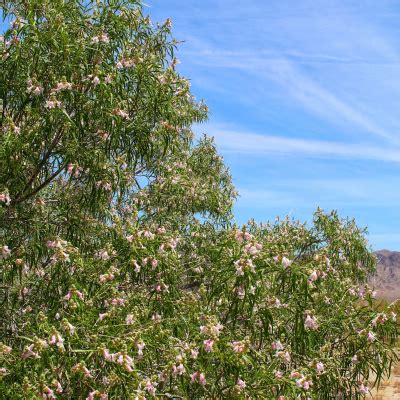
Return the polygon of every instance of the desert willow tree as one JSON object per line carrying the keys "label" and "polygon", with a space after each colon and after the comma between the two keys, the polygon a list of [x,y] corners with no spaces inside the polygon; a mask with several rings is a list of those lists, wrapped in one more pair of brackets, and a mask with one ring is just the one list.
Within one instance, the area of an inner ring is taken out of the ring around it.
{"label": "desert willow tree", "polygon": [[372,370],[378,380],[389,371],[394,354],[390,348],[397,335],[396,315],[390,309],[379,313],[372,308],[372,290],[364,285],[367,274],[374,269],[374,260],[367,249],[363,234],[353,222],[317,211],[312,228],[289,220],[258,226],[252,223],[239,230],[230,221],[235,192],[229,174],[210,139],[193,142],[192,124],[206,120],[207,108],[192,97],[188,81],[177,74],[174,54],[176,43],[170,36],[171,21],[154,26],[136,1],[25,0],[0,2],[7,27],[0,41],[0,252],[1,284],[0,396],[12,399],[126,399],[164,398],[359,399],[368,394],[367,381]]}

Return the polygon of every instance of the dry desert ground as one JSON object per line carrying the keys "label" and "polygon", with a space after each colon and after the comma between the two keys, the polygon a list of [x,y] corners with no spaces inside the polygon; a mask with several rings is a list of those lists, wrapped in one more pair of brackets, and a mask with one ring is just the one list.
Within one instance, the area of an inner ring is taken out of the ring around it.
{"label": "dry desert ground", "polygon": [[378,391],[374,390],[372,394],[371,399],[376,400],[400,400],[400,363],[398,363],[393,367],[393,371],[390,379],[383,381]]}

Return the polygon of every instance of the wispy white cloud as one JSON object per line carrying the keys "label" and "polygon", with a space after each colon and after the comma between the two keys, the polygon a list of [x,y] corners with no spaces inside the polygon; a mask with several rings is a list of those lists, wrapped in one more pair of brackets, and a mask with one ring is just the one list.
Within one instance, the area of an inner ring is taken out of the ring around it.
{"label": "wispy white cloud", "polygon": [[[389,142],[394,145],[400,145],[400,135],[395,132],[388,132],[383,123],[375,122],[372,116],[374,112],[365,101],[353,95],[345,98],[330,88],[326,88],[301,70],[296,62],[292,61],[281,53],[269,52],[263,55],[259,53],[226,51],[205,47],[196,58],[196,63],[209,66],[244,71],[258,80],[259,84],[265,86],[267,81],[279,84],[288,95],[310,112],[318,115],[336,125],[339,123],[342,127],[346,123],[354,126],[360,132],[367,132]],[[307,57],[323,57],[331,62],[337,62],[337,56],[318,55]],[[396,64],[400,62],[400,58],[389,57]],[[382,122],[384,116],[377,120]],[[303,58],[308,56],[301,54]],[[396,120],[400,125],[400,120]]]}
{"label": "wispy white cloud", "polygon": [[273,207],[279,206],[292,207],[299,209],[303,209],[320,205],[325,207],[332,208],[344,207],[349,208],[367,209],[383,207],[388,208],[397,208],[400,201],[400,192],[395,190],[397,183],[397,179],[380,180],[378,176],[367,179],[347,178],[340,179],[330,178],[316,180],[314,179],[283,179],[279,181],[265,183],[259,182],[256,186],[251,182],[245,185],[244,181],[238,189],[240,195],[239,206],[246,204],[256,207],[264,206]]}
{"label": "wispy white cloud", "polygon": [[286,87],[293,97],[297,99],[306,107],[320,115],[325,116],[334,121],[338,121],[338,119],[344,119],[365,131],[372,133],[393,143],[399,144],[400,140],[399,136],[387,131],[368,117],[366,113],[360,112],[358,108],[344,99],[342,99],[307,76],[295,67],[293,63],[287,60],[281,60],[281,61],[269,64],[273,74],[273,79],[277,80]]}
{"label": "wispy white cloud", "polygon": [[207,129],[210,135],[214,137],[217,145],[221,151],[241,154],[256,155],[270,154],[281,155],[289,155],[326,158],[327,157],[368,160],[377,160],[400,163],[400,150],[381,147],[330,141],[284,137],[272,135],[263,135],[245,131],[238,131],[211,125]]}

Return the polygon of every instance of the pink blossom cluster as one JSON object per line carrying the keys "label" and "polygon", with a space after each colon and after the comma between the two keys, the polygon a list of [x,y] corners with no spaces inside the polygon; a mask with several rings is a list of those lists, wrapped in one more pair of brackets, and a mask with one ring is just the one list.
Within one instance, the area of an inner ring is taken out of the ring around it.
{"label": "pink blossom cluster", "polygon": [[203,386],[205,386],[207,382],[205,377],[204,373],[201,373],[197,371],[192,374],[191,375],[191,382],[194,383],[198,383]]}
{"label": "pink blossom cluster", "polygon": [[93,378],[91,371],[82,363],[79,363],[72,367],[72,371],[76,373],[81,373],[83,374],[85,378]]}
{"label": "pink blossom cluster", "polygon": [[316,318],[309,313],[306,313],[305,318],[304,324],[306,328],[306,329],[313,330],[313,331],[318,330],[319,326],[319,325],[317,322]]}
{"label": "pink blossom cluster", "polygon": [[81,300],[85,299],[84,298],[83,293],[78,290],[74,287],[70,289],[64,297],[63,299],[66,301],[69,301],[72,297],[76,297]]}
{"label": "pink blossom cluster", "polygon": [[38,96],[43,93],[43,87],[42,87],[39,85],[33,84],[33,82],[30,78],[27,82],[27,92],[28,94],[32,94],[36,96]]}
{"label": "pink blossom cluster", "polygon": [[22,351],[21,358],[24,360],[31,358],[36,359],[40,358],[40,352],[45,349],[48,348],[48,344],[46,340],[40,339],[36,339],[33,343],[28,346],[25,347],[23,353]]}
{"label": "pink blossom cluster", "polygon": [[110,353],[108,349],[103,349],[102,351],[102,355],[106,361],[118,364],[122,366],[127,372],[133,372],[134,370],[133,368],[134,362],[133,358],[128,355],[124,352]]}
{"label": "pink blossom cluster", "polygon": [[3,203],[8,206],[10,204],[11,200],[8,192],[1,192],[0,195],[0,203]]}
{"label": "pink blossom cluster", "polygon": [[4,245],[0,247],[0,260],[5,259],[6,259],[11,256],[11,251],[7,245]]}
{"label": "pink blossom cluster", "polygon": [[237,230],[235,234],[235,239],[239,242],[248,241],[252,239],[254,237],[250,233],[245,231]]}
{"label": "pink blossom cluster", "polygon": [[255,266],[252,260],[247,258],[242,258],[234,262],[234,264],[236,268],[236,275],[239,276],[243,276],[245,272],[245,271],[249,271],[253,273],[256,273]]}
{"label": "pink blossom cluster", "polygon": [[92,44],[103,43],[108,44],[110,40],[107,34],[105,33],[101,33],[100,35],[92,37],[91,42]]}
{"label": "pink blossom cluster", "polygon": [[67,166],[67,172],[73,176],[73,177],[78,178],[81,174],[83,170],[84,169],[77,164],[75,163],[69,163]]}
{"label": "pink blossom cluster", "polygon": [[313,386],[313,384],[312,380],[307,379],[304,375],[296,371],[295,371],[291,373],[290,376],[291,379],[295,379],[296,386],[302,388],[307,391],[308,390]]}

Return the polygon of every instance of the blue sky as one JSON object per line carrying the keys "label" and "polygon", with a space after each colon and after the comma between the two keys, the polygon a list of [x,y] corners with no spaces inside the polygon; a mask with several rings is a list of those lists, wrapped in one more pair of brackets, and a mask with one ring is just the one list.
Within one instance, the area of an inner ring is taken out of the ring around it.
{"label": "blue sky", "polygon": [[179,46],[180,72],[191,80],[193,94],[199,99],[205,99],[210,108],[210,121],[196,128],[197,132],[212,135],[232,172],[235,184],[241,195],[235,207],[236,218],[241,224],[253,216],[257,221],[273,220],[277,216],[289,215],[296,219],[310,221],[314,210],[319,206],[327,211],[335,209],[344,217],[355,217],[359,225],[368,227],[370,243],[374,249],[386,248],[400,251],[400,24],[400,3],[396,1],[321,1],[183,0],[147,0],[146,10],[154,22],[172,18],[175,38],[186,41]]}

